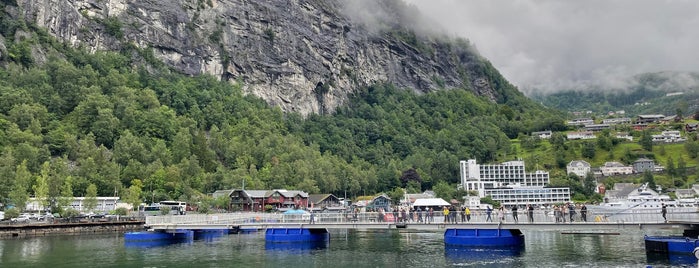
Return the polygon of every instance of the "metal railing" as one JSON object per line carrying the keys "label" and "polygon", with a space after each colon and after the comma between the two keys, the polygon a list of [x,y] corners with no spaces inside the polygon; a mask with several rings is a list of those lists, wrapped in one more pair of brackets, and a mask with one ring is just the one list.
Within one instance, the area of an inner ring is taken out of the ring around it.
{"label": "metal railing", "polygon": [[[305,214],[259,213],[247,212],[239,212],[238,213],[198,214],[153,216],[146,217],[146,225],[191,225],[195,224],[202,225],[210,224],[225,225],[242,225],[250,223],[311,223],[311,217],[314,223],[392,223],[397,222],[433,224],[456,223],[487,223],[487,214],[478,212],[471,214],[471,221],[462,220],[461,214],[457,214],[454,221],[445,221],[444,214],[435,212],[431,218],[425,212],[421,217],[414,213],[412,218],[404,219],[393,215],[381,217],[378,212],[346,213],[323,213]],[[661,223],[666,222],[660,214],[644,211],[629,211],[629,213],[616,214],[597,212],[587,212],[587,222],[592,224],[598,222],[631,223]],[[525,224],[530,222],[537,223],[555,223],[556,219],[551,211],[537,211],[532,215],[534,219],[530,220],[527,213],[518,213],[518,223]],[[667,220],[678,222],[699,222],[699,213],[667,213]],[[515,223],[512,213],[506,213],[502,222],[507,223]],[[583,222],[579,210],[573,216],[574,222],[579,223]],[[497,213],[491,213],[491,222],[501,222]],[[564,214],[564,222],[570,222],[570,214]]]}

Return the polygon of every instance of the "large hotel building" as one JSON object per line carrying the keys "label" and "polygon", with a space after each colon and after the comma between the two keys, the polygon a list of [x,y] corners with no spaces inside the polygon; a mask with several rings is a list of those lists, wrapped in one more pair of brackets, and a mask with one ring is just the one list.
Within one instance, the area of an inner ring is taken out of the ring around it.
{"label": "large hotel building", "polygon": [[536,205],[548,205],[558,203],[570,202],[570,189],[566,187],[551,188],[545,187],[549,182],[549,173],[545,171],[536,171],[532,173],[526,173],[524,161],[512,161],[491,165],[477,164],[475,159],[471,159],[466,161],[460,161],[461,186],[467,191],[477,191],[480,197],[490,196],[493,200],[498,201],[503,205],[523,205],[527,204]]}

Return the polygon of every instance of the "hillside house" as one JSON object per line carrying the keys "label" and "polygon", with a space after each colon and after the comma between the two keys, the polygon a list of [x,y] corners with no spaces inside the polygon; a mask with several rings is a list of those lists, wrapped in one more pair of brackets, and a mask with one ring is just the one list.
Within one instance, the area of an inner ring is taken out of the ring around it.
{"label": "hillside house", "polygon": [[587,139],[595,139],[596,137],[592,131],[584,131],[582,132],[568,132],[567,134],[567,138],[568,140]]}
{"label": "hillside house", "polygon": [[662,131],[661,134],[657,135],[652,135],[652,141],[655,143],[671,143],[682,142],[686,141],[686,139],[681,137],[680,131]]}
{"label": "hillside house", "polygon": [[667,116],[660,114],[653,114],[649,115],[638,115],[638,117],[636,119],[636,124],[644,124],[655,123],[659,123]]}
{"label": "hillside house", "polygon": [[583,126],[589,124],[594,124],[594,121],[590,118],[576,118],[578,119],[574,119],[567,122],[568,125],[573,126]]}
{"label": "hillside house", "polygon": [[633,173],[633,168],[630,166],[626,166],[621,163],[617,162],[605,162],[605,163],[600,169],[603,176],[624,175]]}
{"label": "hillside house", "polygon": [[567,174],[576,174],[578,177],[582,178],[586,177],[587,174],[591,172],[591,165],[587,162],[583,160],[572,160],[567,166]]}
{"label": "hillside house", "polygon": [[584,129],[587,131],[591,131],[596,132],[611,128],[609,124],[588,124],[584,126]]}
{"label": "hillside house", "polygon": [[548,130],[549,131],[544,131],[532,132],[531,135],[533,137],[537,137],[541,139],[550,139],[552,135],[552,131]]}
{"label": "hillside house", "polygon": [[654,172],[655,170],[655,164],[653,160],[645,158],[639,158],[632,164],[633,170],[636,173],[642,173],[646,171]]}
{"label": "hillside house", "polygon": [[610,118],[604,119],[602,120],[602,124],[615,125],[625,124],[629,124],[632,122],[631,118],[623,117],[625,118]]}
{"label": "hillside house", "polygon": [[630,133],[626,132],[619,132],[615,134],[615,138],[621,139],[625,139],[629,141],[633,141],[634,137],[628,134]]}

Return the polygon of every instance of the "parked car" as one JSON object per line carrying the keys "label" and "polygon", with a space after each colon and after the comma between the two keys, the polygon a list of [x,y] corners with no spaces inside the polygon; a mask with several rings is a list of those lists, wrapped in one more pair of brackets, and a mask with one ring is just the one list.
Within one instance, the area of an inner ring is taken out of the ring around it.
{"label": "parked car", "polygon": [[27,223],[31,221],[29,215],[24,214],[19,216],[15,218],[13,218],[12,217],[11,222],[16,223]]}

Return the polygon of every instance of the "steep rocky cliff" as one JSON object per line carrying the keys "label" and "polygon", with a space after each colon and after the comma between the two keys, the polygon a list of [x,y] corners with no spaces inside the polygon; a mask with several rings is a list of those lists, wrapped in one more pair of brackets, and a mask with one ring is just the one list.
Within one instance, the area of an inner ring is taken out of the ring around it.
{"label": "steep rocky cliff", "polygon": [[[226,80],[242,80],[246,91],[261,97],[271,104],[279,106],[285,111],[294,111],[302,114],[330,112],[347,100],[348,95],[362,86],[384,81],[419,92],[426,92],[442,88],[464,88],[495,101],[502,90],[494,88],[496,83],[486,74],[487,64],[470,46],[467,41],[439,37],[428,30],[431,26],[424,23],[414,9],[397,0],[376,1],[308,0],[169,0],[15,0],[6,5],[5,11],[12,16],[47,29],[48,33],[73,46],[81,46],[93,50],[119,50],[126,46],[134,46],[144,49],[152,49],[154,56],[176,70],[191,75],[208,73]],[[19,38],[18,34],[1,38]]]}

